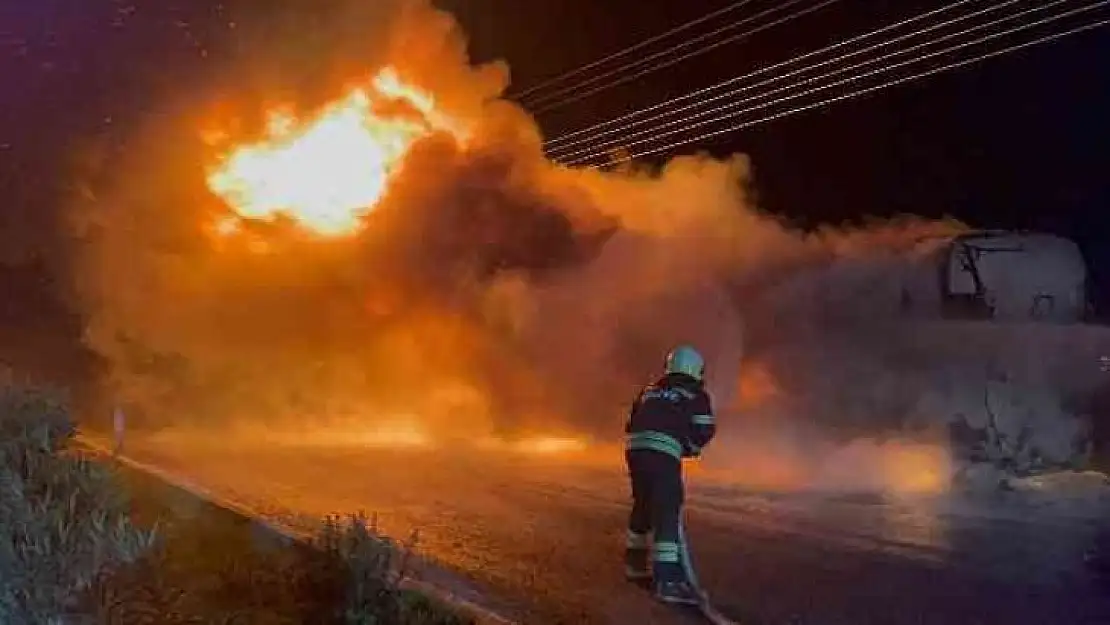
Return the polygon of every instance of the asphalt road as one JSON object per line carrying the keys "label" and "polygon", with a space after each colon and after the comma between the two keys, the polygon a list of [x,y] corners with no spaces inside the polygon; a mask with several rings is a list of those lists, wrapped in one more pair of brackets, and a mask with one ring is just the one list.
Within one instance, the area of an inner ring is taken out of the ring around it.
{"label": "asphalt road", "polygon": [[[1089,519],[1045,518],[1041,508],[1012,502],[971,507],[946,500],[886,501],[876,497],[825,497],[750,493],[728,484],[691,482],[688,509],[688,529],[702,582],[722,612],[746,624],[1080,625],[1110,622],[1110,586],[1099,587],[1078,562],[1095,529]],[[361,511],[375,513],[382,531],[401,538],[419,530],[419,549],[467,578],[523,623],[690,623],[698,621],[654,605],[644,591],[622,580],[620,561],[627,493],[624,477],[616,465],[570,463],[559,457],[404,450],[259,447],[132,442],[127,455],[190,478],[205,487],[269,515],[289,518]]]}

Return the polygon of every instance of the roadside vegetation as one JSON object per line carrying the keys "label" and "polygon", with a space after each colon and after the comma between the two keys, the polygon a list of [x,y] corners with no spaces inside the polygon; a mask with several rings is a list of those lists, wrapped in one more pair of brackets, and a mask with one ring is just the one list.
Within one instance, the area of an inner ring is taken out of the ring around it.
{"label": "roadside vegetation", "polygon": [[75,443],[75,424],[57,393],[9,386],[0,388],[0,621],[6,625],[191,624],[450,625],[473,622],[426,596],[401,588],[409,549],[378,534],[364,516],[324,519],[319,534],[309,544],[285,541],[254,522],[203,501],[148,476],[119,467],[111,459],[82,449]]}

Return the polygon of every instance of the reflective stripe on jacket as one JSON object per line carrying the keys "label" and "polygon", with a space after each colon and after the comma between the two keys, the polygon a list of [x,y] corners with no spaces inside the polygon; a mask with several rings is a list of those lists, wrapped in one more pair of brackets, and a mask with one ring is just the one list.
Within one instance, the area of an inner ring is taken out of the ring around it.
{"label": "reflective stripe on jacket", "polygon": [[626,449],[630,451],[649,450],[667,454],[679,459],[683,458],[684,452],[682,443],[674,437],[665,433],[650,430],[629,433],[626,437]]}
{"label": "reflective stripe on jacket", "polygon": [[716,427],[711,401],[701,381],[684,374],[669,374],[643,389],[633,403],[625,427],[627,450],[641,449],[656,451],[680,458],[698,456],[715,435]]}

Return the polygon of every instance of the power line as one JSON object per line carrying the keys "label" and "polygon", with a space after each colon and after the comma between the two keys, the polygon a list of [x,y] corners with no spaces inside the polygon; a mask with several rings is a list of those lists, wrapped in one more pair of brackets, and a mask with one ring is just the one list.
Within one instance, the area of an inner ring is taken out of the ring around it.
{"label": "power line", "polygon": [[[652,155],[753,127],[783,118],[865,95],[922,78],[931,76],[1024,49],[1104,26],[1110,24],[1110,19],[1104,19],[1055,34],[1044,36],[1025,43],[1014,45],[897,79],[784,111],[779,113],[716,130],[703,133],[697,136],[629,154],[612,160],[612,163],[628,162],[634,159]],[[1108,0],[1104,0],[1082,9],[1088,10],[1108,4]],[[596,169],[601,166],[589,166]],[[583,161],[568,164],[574,165]]]}
{"label": "power line", "polygon": [[[687,41],[579,83],[573,84],[541,98],[529,105],[540,107],[534,109],[533,113],[538,114],[557,109],[595,94],[673,65],[742,39],[777,25],[805,16],[841,0],[822,0],[815,5],[795,12],[766,24],[722,39],[676,57],[670,58],[632,74],[582,92],[579,91],[588,86],[626,71],[630,71],[700,42],[769,14],[788,8],[804,0],[787,0],[781,4],[752,16]],[[553,102],[554,99],[577,91],[573,97]]]}
{"label": "power line", "polygon": [[744,75],[735,77],[699,90],[658,103],[648,108],[630,112],[622,116],[556,137],[545,142],[545,146],[564,142],[569,139],[594,130],[608,127],[670,105],[693,98],[740,81],[752,77],[768,72],[871,37],[933,15],[978,0],[961,0],[956,3],[882,28],[824,48],[798,56],[783,62],[748,73]]}
{"label": "power line", "polygon": [[[560,158],[570,158],[590,151],[612,146],[662,129],[671,127],[716,113],[736,108],[743,104],[815,82],[896,57],[939,43],[1061,4],[1068,0],[1055,0],[1018,13],[960,31],[941,36],[915,45],[822,74],[745,98],[697,112],[686,118],[667,122],[574,150],[565,154],[558,154],[573,146],[588,143],[588,138],[552,150],[552,154]],[[750,85],[729,91],[706,100],[683,106],[678,109],[635,122],[621,129],[625,130],[692,109],[696,109],[716,101],[763,86],[773,84],[783,79],[834,63],[923,34],[1024,1],[1020,0],[1007,0],[989,7],[853,52]],[[614,134],[614,129],[596,137]]]}
{"label": "power line", "polygon": [[[736,112],[703,121],[690,124],[683,128],[658,134],[642,140],[632,142],[622,146],[626,148],[650,143],[718,122],[733,119],[754,111],[794,100],[808,95],[853,82],[951,52],[1065,18],[1107,4],[1107,0],[1099,2],[1052,17],[1037,21],[950,47],[913,59],[837,81],[833,83],[781,98]],[[580,164],[602,155],[605,151],[597,151],[592,154],[581,158],[569,160],[569,164]],[[999,20],[991,24],[1012,19],[1012,17]],[[1056,0],[1055,5],[1067,0]],[[802,83],[814,82],[812,79]],[[833,101],[840,101],[834,97]]]}
{"label": "power line", "polygon": [[551,78],[523,91],[507,95],[511,99],[519,100],[548,86],[559,83],[569,78],[574,77],[609,61],[629,54],[672,35],[740,8],[752,2],[754,0],[740,0],[710,13],[672,28],[663,33],[654,36],[587,64]]}
{"label": "power line", "polygon": [[[705,53],[722,46],[750,36],[772,27],[803,16],[840,0],[824,0],[813,6],[793,13],[770,23],[730,36],[687,53],[639,71],[634,74],[599,86],[581,93],[581,89],[605,79],[628,71],[632,71],[651,62],[766,16],[791,7],[806,0],[787,0],[782,3],[751,16],[737,20],[717,29],[596,76],[590,79],[577,83],[540,97],[537,101],[523,104],[532,106],[543,105],[533,111],[537,114],[556,109],[589,96]],[[553,101],[561,96],[575,93],[573,97],[558,101]]]}
{"label": "power line", "polygon": [[[1109,4],[1110,0],[1100,1],[1050,17],[1025,24],[964,43],[958,44],[912,59],[843,79],[824,86],[814,88],[722,116],[690,124],[687,127],[662,133],[642,140],[634,141],[624,146],[626,148],[650,143],[705,126],[739,117],[751,112],[771,106],[782,104],[815,93],[826,91],[831,88],[850,83],[869,77],[965,48],[1056,21]],[[604,150],[581,158],[570,160],[567,164],[574,165],[584,163],[605,154]],[[821,102],[833,102],[875,91],[876,87],[857,91],[851,96],[843,96],[826,100]],[[701,137],[718,135],[726,131],[715,131],[688,141],[696,141]],[[750,124],[744,123],[729,128],[738,129],[750,127]],[[810,105],[795,109],[798,113],[814,107]],[[762,118],[763,121],[780,118],[781,114]],[[907,80],[896,80],[887,85],[901,84]],[[937,72],[926,72],[917,76],[931,75]],[[654,154],[657,150],[650,150],[645,154]],[[1057,0],[1055,5],[1067,0]],[[1014,19],[1010,17],[998,22]],[[684,141],[676,145],[685,145]],[[951,66],[958,67],[964,63]]]}
{"label": "power line", "polygon": [[[664,112],[641,121],[631,121],[639,117],[763,74],[873,37],[979,0],[961,0],[955,3],[891,24],[875,30],[775,64],[752,71],[642,109],[633,111],[615,118],[558,136],[544,142],[544,146],[561,146],[569,141],[567,147],[612,134],[615,130],[605,131],[583,140],[570,141],[576,137],[626,122],[631,122],[621,127],[621,131],[688,109],[683,107],[671,112]],[[691,106],[695,106],[752,88],[748,86],[719,95]],[[817,65],[812,65],[799,71],[804,71],[846,58],[842,56]],[[892,40],[850,54],[856,55],[896,41]],[[562,150],[564,147],[553,147],[552,150]],[[916,31],[911,34],[919,34],[927,31]],[[774,79],[780,80],[783,75]]]}

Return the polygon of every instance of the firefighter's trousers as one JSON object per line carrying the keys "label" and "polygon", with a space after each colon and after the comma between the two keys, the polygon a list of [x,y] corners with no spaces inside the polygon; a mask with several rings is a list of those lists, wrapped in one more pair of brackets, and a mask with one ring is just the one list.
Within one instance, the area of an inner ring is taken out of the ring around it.
{"label": "firefighter's trousers", "polygon": [[657,582],[674,581],[687,581],[682,561],[684,546],[681,541],[679,526],[684,498],[684,487],[681,461],[664,453],[648,450],[626,451],[626,461],[630,477],[633,502],[628,525],[628,549],[645,549],[651,546],[652,575]]}

